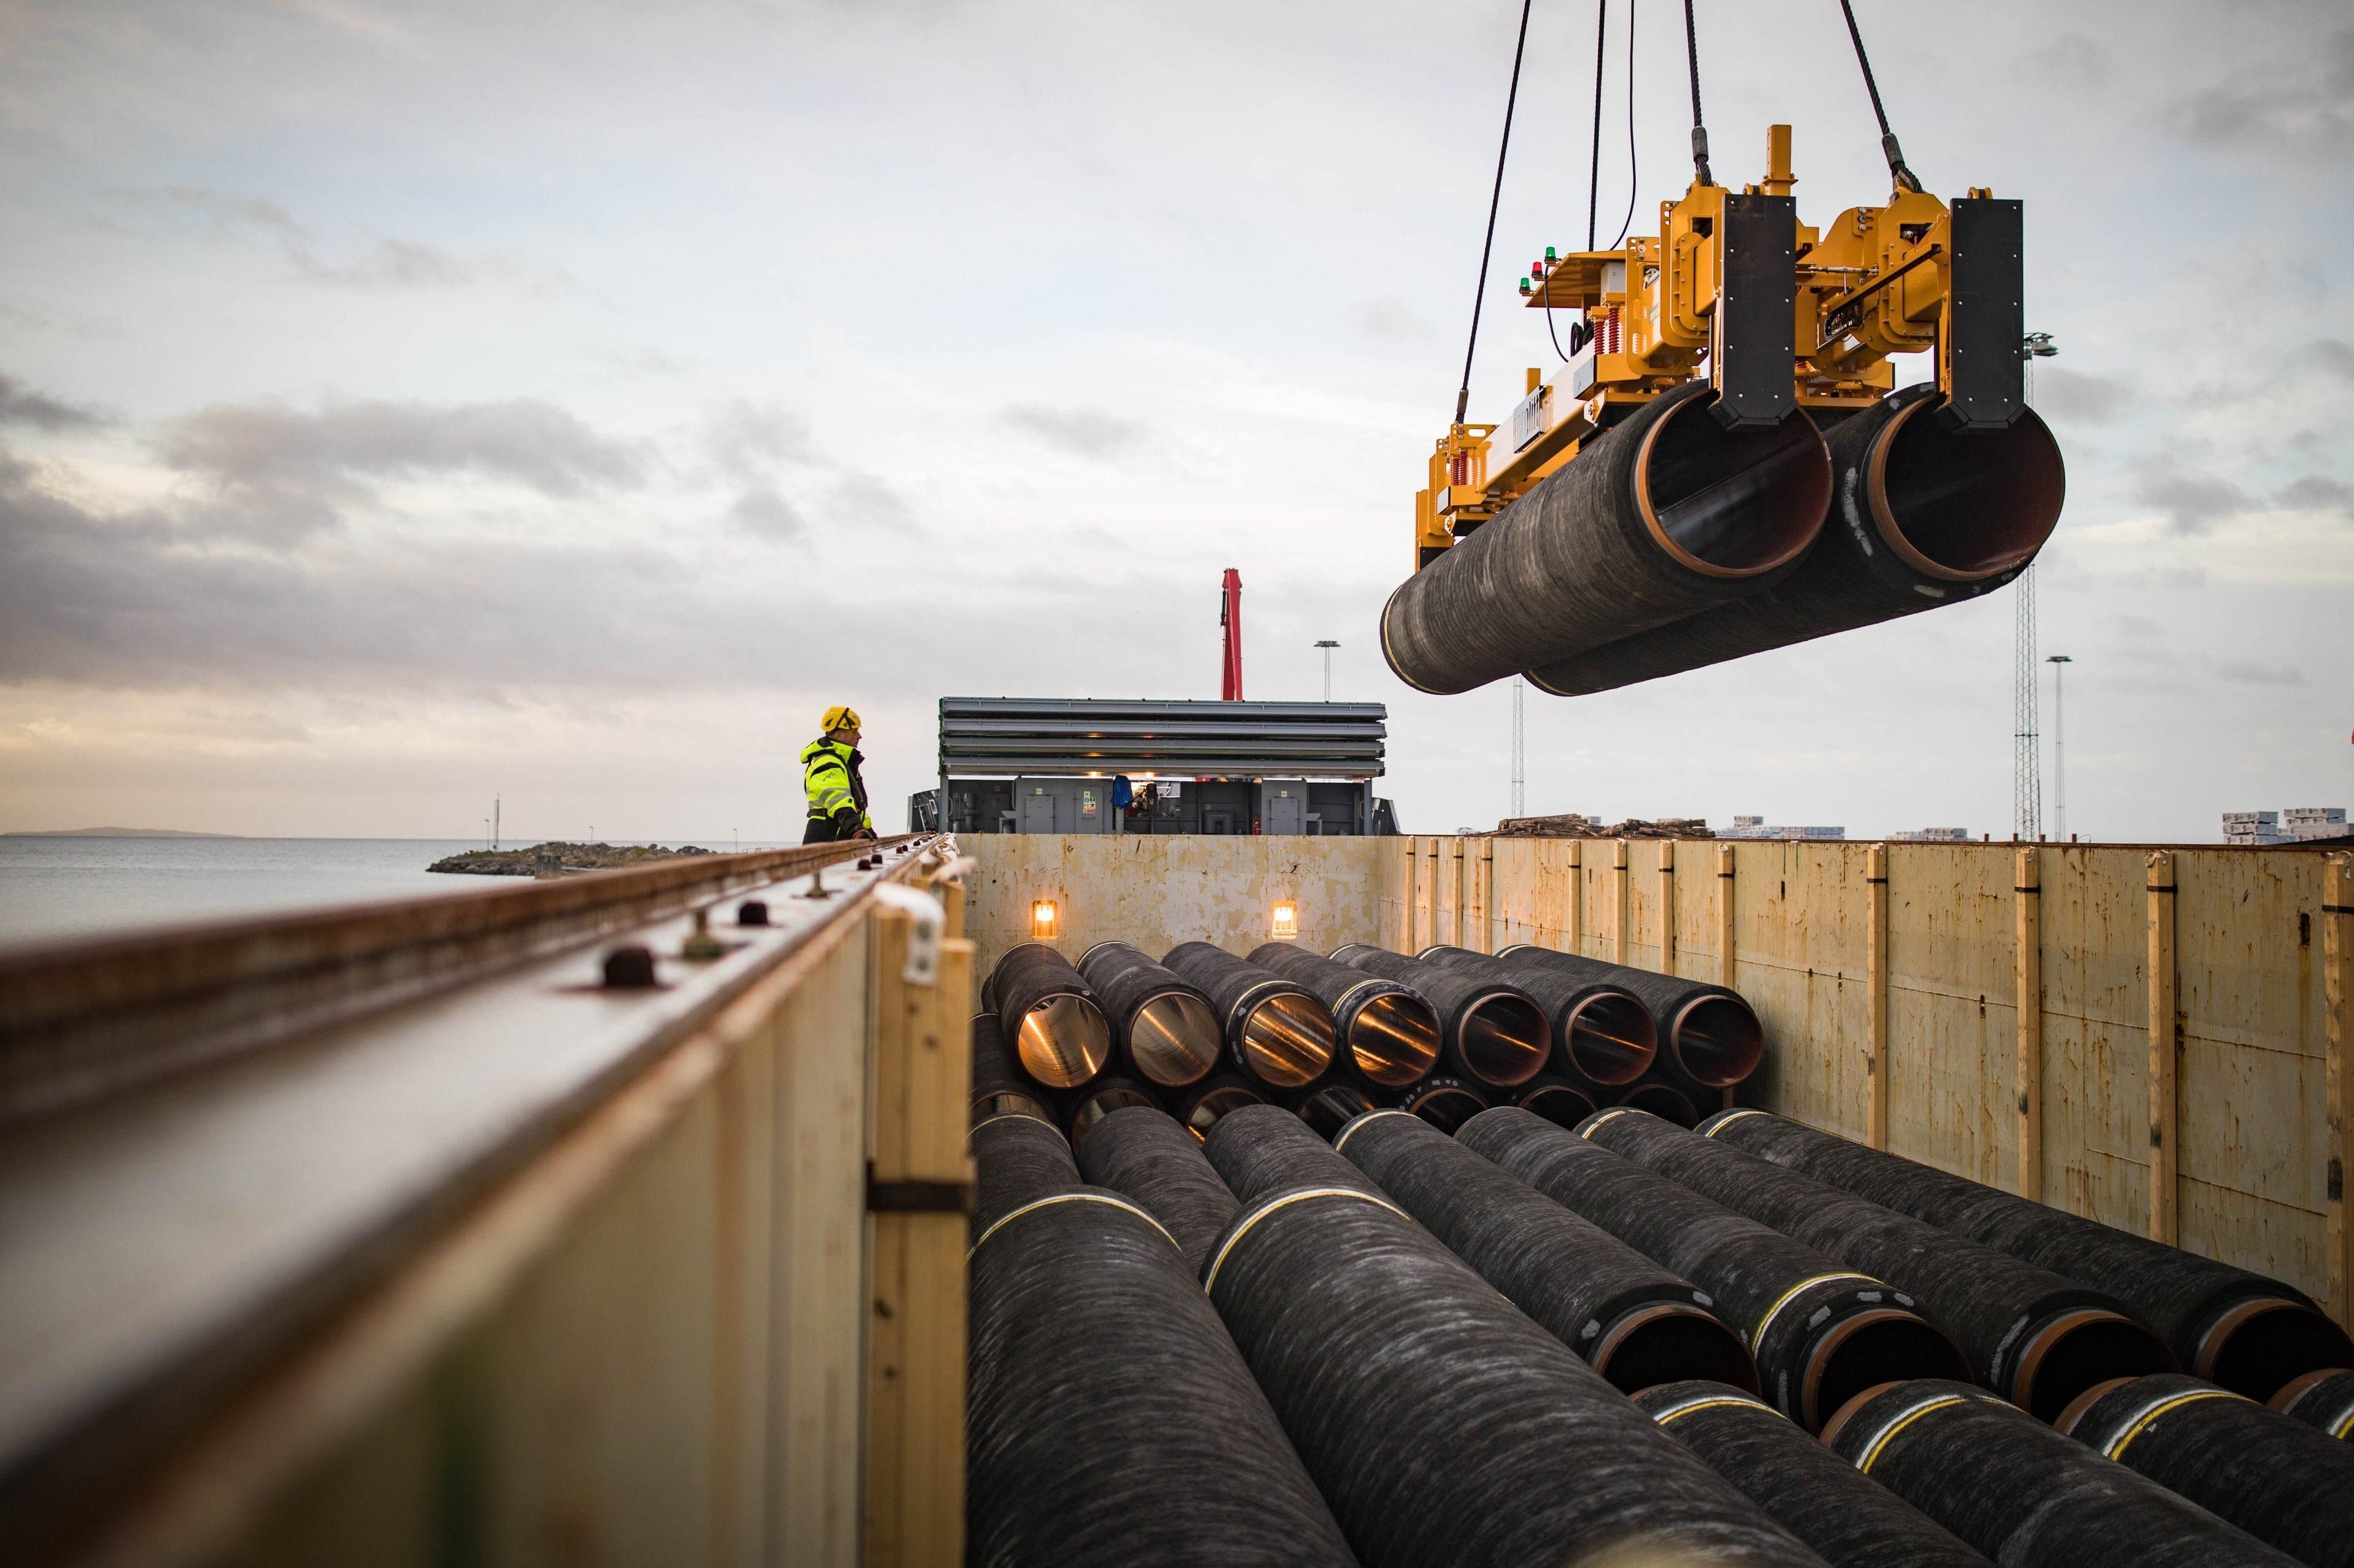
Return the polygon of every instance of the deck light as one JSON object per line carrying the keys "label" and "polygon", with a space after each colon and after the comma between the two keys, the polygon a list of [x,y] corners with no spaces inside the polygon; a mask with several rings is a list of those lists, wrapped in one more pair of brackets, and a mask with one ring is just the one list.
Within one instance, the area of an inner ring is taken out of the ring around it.
{"label": "deck light", "polygon": [[1033,903],[1031,913],[1031,937],[1038,940],[1054,940],[1058,933],[1058,911],[1056,903],[1052,900],[1037,900]]}
{"label": "deck light", "polygon": [[1289,900],[1276,901],[1272,908],[1271,938],[1278,940],[1295,940],[1299,935],[1298,911],[1296,902]]}

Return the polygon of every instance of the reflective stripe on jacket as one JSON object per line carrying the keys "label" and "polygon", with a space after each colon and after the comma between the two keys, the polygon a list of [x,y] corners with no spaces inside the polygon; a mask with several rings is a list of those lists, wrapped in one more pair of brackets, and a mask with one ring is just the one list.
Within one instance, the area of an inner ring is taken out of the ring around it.
{"label": "reflective stripe on jacket", "polygon": [[825,737],[808,745],[801,754],[809,817],[829,820],[846,808],[855,813],[859,827],[872,827],[865,810],[865,791],[859,770],[862,754]]}

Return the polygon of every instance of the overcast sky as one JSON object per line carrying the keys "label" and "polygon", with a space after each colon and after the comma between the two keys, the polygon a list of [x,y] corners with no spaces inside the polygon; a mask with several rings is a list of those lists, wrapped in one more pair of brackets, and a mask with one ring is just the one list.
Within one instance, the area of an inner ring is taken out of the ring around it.
{"label": "overcast sky", "polygon": [[[1518,8],[1500,4],[705,5],[0,5],[0,830],[118,824],[289,835],[472,835],[500,792],[509,836],[798,837],[798,751],[828,703],[863,710],[879,823],[930,775],[940,694],[1215,696],[1220,568],[1243,572],[1249,696],[1318,695],[1317,638],[1338,638],[1334,695],[1391,704],[1391,793],[1409,831],[1492,823],[1509,803],[1509,686],[1440,700],[1407,693],[1379,658],[1378,609],[1410,560],[1410,506],[1459,373]],[[1977,184],[2027,201],[2029,324],[2057,337],[2036,389],[2069,461],[2068,510],[2040,567],[2044,652],[2067,652],[2067,828],[2101,838],[2213,840],[2224,809],[2354,802],[2354,24],[2338,5],[1862,4],[1857,12],[1911,164],[1943,195]],[[1528,697],[1529,810],[2009,832],[2012,605],[2010,595],[1596,698]],[[1831,0],[1701,0],[1702,81],[1719,176],[1757,178],[1769,122],[1794,123],[1801,215],[1817,224],[1887,191],[1870,110]],[[1595,5],[1536,5],[1471,408],[1494,420],[1553,350],[1512,291],[1531,255],[1584,243]],[[1680,6],[1640,0],[1633,72],[1638,228],[1689,179]],[[1600,194],[1606,239],[1629,199],[1624,58],[1614,42]]]}

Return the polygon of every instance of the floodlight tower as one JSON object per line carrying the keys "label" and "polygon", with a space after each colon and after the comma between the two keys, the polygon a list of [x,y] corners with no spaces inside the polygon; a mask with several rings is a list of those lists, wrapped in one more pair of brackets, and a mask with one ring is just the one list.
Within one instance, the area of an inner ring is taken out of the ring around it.
{"label": "floodlight tower", "polygon": [[2062,686],[2063,665],[2073,661],[2070,656],[2054,654],[2044,661],[2052,666],[2054,673],[2054,784],[2053,796],[2055,841],[2064,841],[2066,835],[2064,797],[2064,715]]}
{"label": "floodlight tower", "polygon": [[1312,645],[1323,652],[1323,701],[1329,704],[1332,699],[1331,673],[1331,651],[1341,645],[1336,640],[1320,640]]}

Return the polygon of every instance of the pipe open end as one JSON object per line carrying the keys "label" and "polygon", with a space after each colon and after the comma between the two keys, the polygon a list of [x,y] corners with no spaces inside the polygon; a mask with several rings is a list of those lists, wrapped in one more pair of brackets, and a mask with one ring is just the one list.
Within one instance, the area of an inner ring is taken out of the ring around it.
{"label": "pipe open end", "polygon": [[1619,1097],[1617,1105],[1645,1111],[1688,1130],[1695,1127],[1700,1119],[1700,1112],[1689,1097],[1672,1086],[1655,1082],[1638,1085]]}
{"label": "pipe open end", "polygon": [[1458,1041],[1465,1070],[1477,1080],[1495,1087],[1514,1087],[1542,1071],[1551,1053],[1551,1027],[1542,1010],[1522,995],[1498,993],[1478,999],[1466,1010],[1459,1027]]}
{"label": "pipe open end", "polygon": [[1570,1066],[1593,1083],[1612,1087],[1638,1080],[1650,1066],[1657,1054],[1658,1031],[1650,1012],[1632,994],[1615,991],[1599,991],[1587,997],[1571,1012],[1567,1024],[1565,1044]]}
{"label": "pipe open end", "polygon": [[1525,1093],[1515,1102],[1518,1107],[1530,1111],[1565,1128],[1574,1128],[1598,1108],[1591,1097],[1573,1084],[1548,1082]]}
{"label": "pipe open end", "polygon": [[1150,1107],[1154,1103],[1149,1095],[1140,1088],[1124,1085],[1108,1087],[1086,1097],[1072,1114],[1069,1136],[1070,1144],[1075,1150],[1094,1128],[1115,1110],[1140,1106]]}
{"label": "pipe open end", "polygon": [[1337,1043],[1331,1015],[1310,996],[1286,993],[1267,998],[1252,1008],[1241,1027],[1240,1054],[1248,1074],[1258,1081],[1276,1088],[1297,1088],[1313,1080],[1327,1069]]}
{"label": "pipe open end", "polygon": [[2259,1402],[2267,1401],[2285,1384],[2315,1370],[2354,1364],[2354,1347],[2345,1331],[2309,1306],[2284,1298],[2260,1298],[2238,1304],[2216,1320],[2200,1338],[2192,1374]]}
{"label": "pipe open end", "polygon": [[1353,1064],[1369,1080],[1383,1087],[1404,1087],[1421,1080],[1434,1069],[1440,1050],[1440,1033],[1437,1017],[1427,1003],[1418,996],[1402,992],[1379,996],[1365,1003],[1351,1021],[1348,1044]]}
{"label": "pipe open end", "polygon": [[1686,399],[1649,431],[1635,470],[1635,489],[1651,533],[1681,563],[1707,576],[1726,578],[1752,577],[1792,561],[1812,544],[1823,524],[1831,493],[1831,463],[1822,438],[1804,411],[1795,410],[1776,428],[1729,430],[1705,411],[1715,399],[1712,394]]}
{"label": "pipe open end", "polygon": [[1764,1058],[1765,1042],[1762,1028],[1754,1012],[1740,999],[1712,994],[1701,996],[1687,1003],[1675,1016],[1669,1029],[1670,1048],[1679,1065],[1693,1081],[1709,1087],[1723,1087],[1740,1083],[1755,1073]]}
{"label": "pipe open end", "polygon": [[1356,1086],[1341,1084],[1320,1088],[1300,1103],[1296,1113],[1316,1133],[1329,1142],[1355,1119],[1377,1108],[1372,1098]]}
{"label": "pipe open end", "polygon": [[1622,1392],[1630,1395],[1659,1384],[1688,1379],[1707,1379],[1755,1394],[1760,1391],[1755,1367],[1737,1334],[1716,1318],[1692,1303],[1654,1303],[1627,1312],[1607,1328],[1596,1342],[1589,1360],[1594,1369]]}
{"label": "pipe open end", "polygon": [[2109,1381],[2178,1370],[2173,1355],[2147,1330],[2115,1312],[2086,1307],[2056,1313],[2035,1329],[2019,1353],[2009,1398],[2044,1422],[2054,1422],[2086,1389]]}
{"label": "pipe open end", "polygon": [[1874,443],[1869,471],[1874,521],[1893,549],[1917,570],[1949,580],[1977,581],[2008,571],[2031,558],[2055,528],[2065,497],[2064,464],[2054,437],[2031,409],[2001,431],[1955,432],[1935,415],[1937,399],[1923,397],[1896,416]]}
{"label": "pipe open end", "polygon": [[1035,1081],[1049,1088],[1071,1088],[1090,1080],[1104,1065],[1110,1053],[1110,1031],[1103,1014],[1090,999],[1065,993],[1045,998],[1031,1008],[1019,1025],[1016,1048],[1023,1069]]}
{"label": "pipe open end", "polygon": [[1490,1108],[1485,1101],[1469,1090],[1452,1085],[1445,1085],[1422,1091],[1411,1097],[1403,1107],[1449,1136],[1475,1116]]}
{"label": "pipe open end", "polygon": [[1202,999],[1189,992],[1171,992],[1151,998],[1139,1009],[1129,1023],[1129,1049],[1134,1072],[1161,1087],[1178,1087],[1194,1083],[1213,1071],[1220,1057],[1224,1035],[1215,1013]]}
{"label": "pipe open end", "polygon": [[1224,1116],[1249,1106],[1266,1103],[1262,1097],[1246,1086],[1229,1083],[1210,1089],[1196,1097],[1183,1107],[1182,1123],[1197,1139],[1205,1140],[1207,1132]]}
{"label": "pipe open end", "polygon": [[1054,1125],[1055,1120],[1044,1104],[1031,1096],[1013,1091],[1005,1091],[984,1096],[973,1104],[970,1118],[972,1125],[977,1126],[981,1122],[1001,1115],[1023,1115]]}
{"label": "pipe open end", "polygon": [[1976,1381],[1966,1356],[1946,1334],[1911,1312],[1891,1308],[1881,1308],[1855,1313],[1834,1323],[1809,1346],[1801,1381],[1800,1420],[1809,1432],[1821,1432],[1826,1422],[1864,1393],[1883,1385],[1922,1378],[1946,1379],[1968,1383]]}

